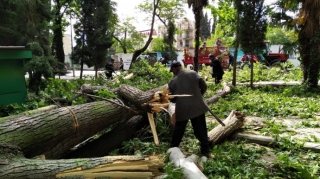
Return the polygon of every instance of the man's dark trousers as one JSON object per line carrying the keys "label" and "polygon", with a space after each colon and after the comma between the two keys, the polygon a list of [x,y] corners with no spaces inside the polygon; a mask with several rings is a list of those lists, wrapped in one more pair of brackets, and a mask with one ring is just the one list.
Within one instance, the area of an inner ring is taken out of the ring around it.
{"label": "man's dark trousers", "polygon": [[[210,147],[208,139],[208,135],[206,132],[206,127],[205,114],[200,115],[200,116],[190,119],[193,127],[194,133],[194,134],[201,144],[201,153],[204,154],[208,153],[210,151]],[[171,143],[171,147],[179,147],[179,145],[183,137],[188,121],[189,120],[184,120],[186,121],[182,121],[176,122],[174,129]]]}

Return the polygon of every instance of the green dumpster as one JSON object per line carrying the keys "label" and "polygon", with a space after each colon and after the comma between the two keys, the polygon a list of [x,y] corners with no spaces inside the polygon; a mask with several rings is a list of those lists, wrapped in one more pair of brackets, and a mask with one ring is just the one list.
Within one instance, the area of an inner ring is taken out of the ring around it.
{"label": "green dumpster", "polygon": [[32,59],[32,53],[30,50],[26,50],[23,46],[0,46],[0,107],[3,105],[8,105],[14,103],[20,104],[25,103],[25,100],[27,92],[25,78],[25,72],[23,67],[25,59]]}

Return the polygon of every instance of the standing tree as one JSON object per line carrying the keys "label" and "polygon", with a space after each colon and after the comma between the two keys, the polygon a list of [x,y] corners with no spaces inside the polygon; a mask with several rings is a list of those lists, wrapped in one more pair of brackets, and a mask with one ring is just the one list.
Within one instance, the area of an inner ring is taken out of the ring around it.
{"label": "standing tree", "polygon": [[47,0],[31,1],[18,1],[2,0],[0,3],[0,16],[1,14],[0,23],[0,45],[5,46],[25,46],[31,42],[38,42],[43,50],[44,55],[49,55],[50,51],[49,44],[50,46],[49,36],[49,32],[48,25],[51,19],[50,12],[50,4]]}
{"label": "standing tree", "polygon": [[[175,46],[174,48],[174,43],[176,40],[174,38],[175,33],[176,29],[173,21],[169,21],[167,29],[167,33],[164,38],[163,41],[165,45],[165,52],[162,56],[168,60],[172,60],[170,61],[176,60],[177,56]],[[167,55],[166,51],[170,53]]]}
{"label": "standing tree", "polygon": [[138,32],[137,32],[135,27],[131,21],[132,21],[132,18],[126,18],[124,22],[120,24],[119,22],[117,26],[116,27],[115,32],[113,38],[119,43],[115,43],[116,47],[116,51],[120,51],[120,50],[125,54],[129,52],[133,52],[134,51],[134,47],[136,47],[143,43],[143,39],[142,35]]}
{"label": "standing tree", "polygon": [[[132,59],[131,64],[137,60],[137,57],[147,49],[153,38],[152,37],[154,25],[155,18],[157,9],[158,9],[158,7],[160,0],[153,0],[153,4],[152,8],[153,6],[152,17],[151,24],[149,36],[147,41],[143,47],[135,51],[132,57]],[[130,66],[131,68],[131,65]]]}
{"label": "standing tree", "polygon": [[[166,27],[168,26],[170,20],[179,19],[185,12],[185,10],[183,8],[183,1],[181,0],[163,0],[158,3],[158,8],[155,12],[155,15],[160,22]],[[143,2],[145,3],[139,5],[138,8],[143,12],[150,14],[153,12],[153,5],[147,1]]]}
{"label": "standing tree", "polygon": [[[320,70],[320,46],[319,48],[320,40],[320,17],[319,12],[320,4],[318,0],[278,0],[275,4],[281,11],[278,13],[274,13],[272,17],[273,21],[274,22],[278,21],[285,22],[285,24],[288,24],[299,32],[298,38],[300,47],[299,48],[300,57],[301,65],[303,73],[303,83],[310,89],[318,87],[319,74]],[[297,18],[292,20],[286,16],[285,11],[299,11]]]}
{"label": "standing tree", "polygon": [[90,50],[91,56],[91,61],[86,61],[86,64],[90,67],[91,65],[94,66],[95,72],[95,77],[97,77],[97,73],[98,69],[102,67],[106,64],[106,60],[108,48],[112,47],[113,41],[113,25],[115,22],[116,17],[114,15],[116,10],[113,8],[111,0],[96,0],[93,7],[93,11],[92,22],[88,22],[89,24],[86,32],[88,40],[87,42]]}
{"label": "standing tree", "polygon": [[73,52],[72,56],[72,60],[76,61],[81,63],[81,69],[80,78],[82,78],[83,64],[85,64],[89,67],[94,66],[97,75],[97,69],[104,66],[106,62],[106,58],[108,49],[112,46],[113,29],[113,25],[116,21],[115,10],[113,7],[115,5],[112,1],[108,0],[98,0],[94,2],[89,0],[85,0],[77,2],[81,5],[81,12],[82,16],[79,22],[75,24],[76,46]]}
{"label": "standing tree", "polygon": [[223,38],[223,44],[226,46],[233,46],[234,44],[234,37],[236,29],[236,11],[234,3],[234,0],[226,0],[222,1],[218,1],[217,6],[212,6],[212,4],[209,8],[211,9],[211,13],[213,16],[214,22],[214,26],[212,32],[215,35],[213,39],[212,38],[213,44],[218,36]]}
{"label": "standing tree", "polygon": [[259,54],[266,47],[264,42],[266,34],[267,26],[266,9],[264,5],[263,6],[264,0],[237,0],[236,6],[239,12],[240,16],[239,36],[239,40],[242,49],[244,53],[251,54],[251,78],[250,83],[253,88],[253,54]]}
{"label": "standing tree", "polygon": [[52,21],[52,27],[53,37],[51,49],[52,50],[52,54],[57,58],[59,62],[64,63],[65,61],[65,55],[63,45],[63,33],[67,24],[64,18],[65,13],[69,10],[70,6],[74,0],[53,0],[52,11],[53,16]]}
{"label": "standing tree", "polygon": [[202,39],[202,41],[205,41],[205,39],[209,38],[211,34],[210,31],[210,22],[208,20],[208,16],[206,12],[205,15],[202,14],[200,26],[200,36]]}
{"label": "standing tree", "polygon": [[192,8],[195,18],[195,43],[194,68],[195,71],[198,72],[198,55],[200,43],[199,44],[200,33],[200,29],[201,15],[203,11],[203,8],[208,5],[208,0],[188,0],[188,5],[190,9],[191,5],[193,8]]}

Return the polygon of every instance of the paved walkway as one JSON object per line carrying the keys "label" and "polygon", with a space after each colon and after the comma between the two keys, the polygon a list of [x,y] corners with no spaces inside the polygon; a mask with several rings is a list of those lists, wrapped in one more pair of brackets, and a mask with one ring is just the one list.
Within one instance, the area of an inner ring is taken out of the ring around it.
{"label": "paved walkway", "polygon": [[[73,74],[73,70],[68,70],[68,73],[65,75],[60,75],[60,79],[67,79],[65,80],[71,79],[75,79],[80,77],[80,70],[75,70]],[[87,76],[87,75],[91,76],[95,76],[95,71],[89,70],[84,70],[83,72],[83,76]],[[27,74],[26,72],[25,78],[29,78],[28,72]],[[59,79],[59,75],[55,75],[55,78]],[[121,73],[117,71],[116,71],[117,74]],[[105,72],[103,71],[97,71],[100,72]]]}

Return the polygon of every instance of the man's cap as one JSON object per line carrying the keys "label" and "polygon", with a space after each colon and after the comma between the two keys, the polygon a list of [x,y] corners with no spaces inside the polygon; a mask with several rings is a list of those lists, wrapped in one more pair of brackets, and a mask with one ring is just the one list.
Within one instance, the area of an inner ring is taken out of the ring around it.
{"label": "man's cap", "polygon": [[171,65],[170,71],[173,69],[171,68],[175,68],[181,66],[181,63],[178,61],[173,61]]}

